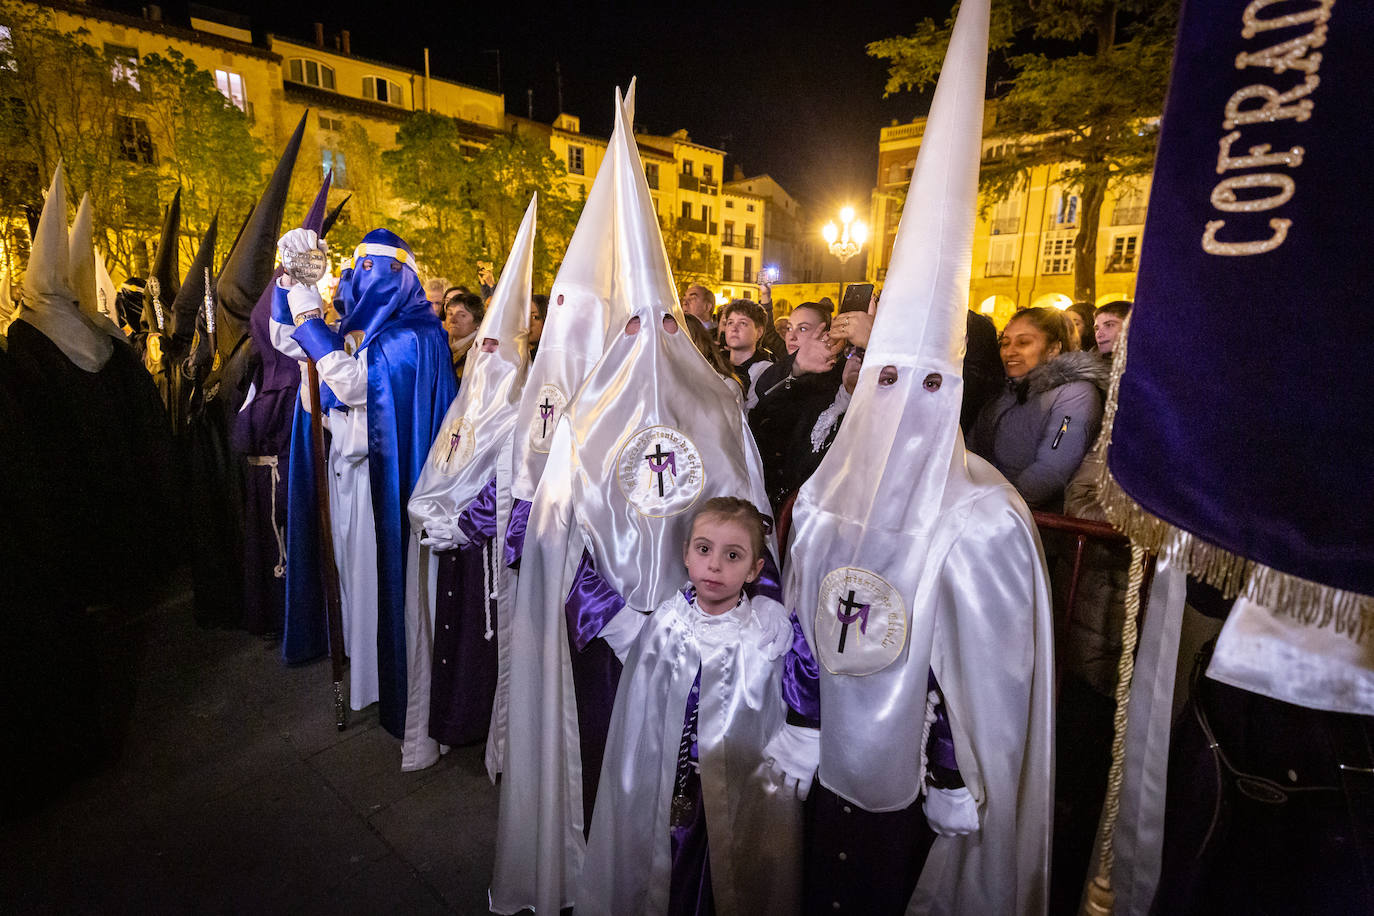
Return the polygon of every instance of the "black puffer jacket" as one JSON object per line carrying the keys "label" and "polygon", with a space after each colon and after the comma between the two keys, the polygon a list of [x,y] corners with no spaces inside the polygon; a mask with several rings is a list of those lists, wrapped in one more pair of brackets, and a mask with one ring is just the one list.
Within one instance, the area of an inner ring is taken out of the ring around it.
{"label": "black puffer jacket", "polygon": [[799,488],[817,467],[824,452],[813,447],[811,433],[820,414],[833,403],[843,372],[843,360],[838,361],[833,369],[824,373],[809,373],[794,377],[791,373],[794,357],[790,356],[776,363],[759,378],[756,388],[759,400],[749,415],[749,423],[762,459],[766,488],[770,502],[775,510],[790,493]]}

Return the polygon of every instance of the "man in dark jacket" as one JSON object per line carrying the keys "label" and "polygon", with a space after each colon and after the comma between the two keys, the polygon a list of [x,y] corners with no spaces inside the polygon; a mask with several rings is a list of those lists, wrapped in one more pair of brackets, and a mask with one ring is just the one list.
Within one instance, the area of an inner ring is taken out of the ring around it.
{"label": "man in dark jacket", "polygon": [[760,375],[756,385],[758,403],[749,413],[749,423],[762,459],[766,490],[775,511],[791,492],[799,488],[817,467],[824,452],[824,442],[814,443],[812,433],[822,412],[833,403],[842,378],[843,364],[838,358],[843,341],[832,341],[829,335],[830,315],[809,302],[794,309],[792,331],[800,337],[797,353],[780,360]]}

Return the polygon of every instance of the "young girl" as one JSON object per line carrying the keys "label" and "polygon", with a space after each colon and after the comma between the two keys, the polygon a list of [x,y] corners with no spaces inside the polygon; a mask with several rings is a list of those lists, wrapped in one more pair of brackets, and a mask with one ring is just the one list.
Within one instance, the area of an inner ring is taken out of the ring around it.
{"label": "young girl", "polygon": [[729,496],[709,499],[696,512],[683,553],[690,585],[650,613],[627,653],[615,705],[576,908],[578,913],[718,913],[723,914],[794,913],[798,908],[801,804],[762,763],[764,745],[783,723],[786,711],[780,684],[782,663],[793,637],[784,607],[769,599],[744,595],[744,586],[756,580],[764,564],[766,520],[750,502]]}

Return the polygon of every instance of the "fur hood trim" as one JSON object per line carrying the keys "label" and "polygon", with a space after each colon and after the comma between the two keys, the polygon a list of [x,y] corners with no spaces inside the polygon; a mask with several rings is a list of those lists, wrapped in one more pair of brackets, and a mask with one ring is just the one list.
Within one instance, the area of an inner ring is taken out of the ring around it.
{"label": "fur hood trim", "polygon": [[1110,374],[1110,365],[1106,363],[1095,353],[1084,351],[1072,351],[1060,355],[1033,369],[1022,380],[1029,396],[1035,396],[1072,382],[1081,381],[1090,381],[1105,395],[1108,389]]}

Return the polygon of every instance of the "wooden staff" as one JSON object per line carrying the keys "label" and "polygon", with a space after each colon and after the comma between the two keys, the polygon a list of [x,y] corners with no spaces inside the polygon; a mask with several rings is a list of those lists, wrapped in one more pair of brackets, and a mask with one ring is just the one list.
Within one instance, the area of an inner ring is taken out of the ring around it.
{"label": "wooden staff", "polygon": [[[314,454],[313,473],[319,527],[318,550],[325,597],[326,617],[331,659],[335,716],[338,729],[342,732],[347,726],[347,705],[344,698],[343,673],[344,641],[340,589],[332,539],[332,527],[327,475],[327,456],[322,419],[321,386],[316,361],[308,358],[308,383],[310,406],[312,450]],[[323,274],[326,264],[322,251],[284,254],[283,265],[290,276],[298,282],[313,286]]]}
{"label": "wooden staff", "polygon": [[320,381],[315,359],[308,359],[308,380],[311,415],[311,438],[314,455],[313,470],[319,529],[319,559],[323,581],[332,672],[335,716],[338,729],[342,732],[347,726],[347,705],[344,699],[343,676],[343,629],[340,587],[332,539],[332,523],[327,478],[327,455],[323,431]]}

